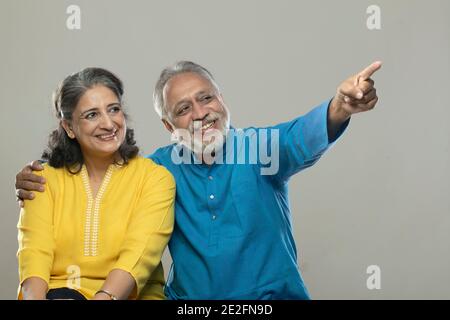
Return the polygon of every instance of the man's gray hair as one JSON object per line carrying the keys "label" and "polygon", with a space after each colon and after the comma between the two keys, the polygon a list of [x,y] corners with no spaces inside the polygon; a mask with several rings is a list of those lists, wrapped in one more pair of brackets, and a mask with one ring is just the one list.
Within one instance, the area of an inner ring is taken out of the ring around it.
{"label": "man's gray hair", "polygon": [[218,94],[220,94],[220,90],[218,86],[211,73],[205,68],[193,62],[187,61],[179,61],[173,65],[166,68],[162,71],[158,80],[156,84],[153,96],[154,107],[161,119],[168,119],[167,107],[164,95],[164,90],[166,85],[170,79],[179,74],[192,72],[197,74],[210,82],[217,91]]}

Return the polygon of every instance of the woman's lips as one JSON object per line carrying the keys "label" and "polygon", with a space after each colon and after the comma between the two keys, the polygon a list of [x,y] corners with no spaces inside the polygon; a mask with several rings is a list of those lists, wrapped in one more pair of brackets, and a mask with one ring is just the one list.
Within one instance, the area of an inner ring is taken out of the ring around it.
{"label": "woman's lips", "polygon": [[115,131],[112,133],[100,135],[97,135],[96,137],[101,140],[104,141],[108,141],[115,140],[117,137],[116,133],[118,132],[116,131]]}

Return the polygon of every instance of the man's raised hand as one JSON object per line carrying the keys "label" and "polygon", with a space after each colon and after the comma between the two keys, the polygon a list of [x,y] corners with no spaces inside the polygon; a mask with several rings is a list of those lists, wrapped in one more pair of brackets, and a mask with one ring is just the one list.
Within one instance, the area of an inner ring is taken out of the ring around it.
{"label": "man's raised hand", "polygon": [[339,86],[335,97],[334,98],[330,107],[330,116],[334,116],[337,117],[337,122],[342,122],[348,119],[352,114],[367,111],[373,109],[378,101],[378,97],[374,86],[374,82],[371,78],[372,75],[381,68],[381,61],[376,61],[358,73],[342,82]]}

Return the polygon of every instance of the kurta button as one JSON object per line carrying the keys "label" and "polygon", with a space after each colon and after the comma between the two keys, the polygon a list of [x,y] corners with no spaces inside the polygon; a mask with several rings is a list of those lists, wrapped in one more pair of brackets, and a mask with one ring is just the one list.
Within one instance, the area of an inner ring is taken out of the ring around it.
{"label": "kurta button", "polygon": [[214,221],[216,219],[216,215],[213,215],[212,218]]}
{"label": "kurta button", "polygon": [[210,199],[214,199],[214,195],[211,194],[210,197]]}
{"label": "kurta button", "polygon": [[211,176],[208,177],[209,180],[213,180],[213,177]]}

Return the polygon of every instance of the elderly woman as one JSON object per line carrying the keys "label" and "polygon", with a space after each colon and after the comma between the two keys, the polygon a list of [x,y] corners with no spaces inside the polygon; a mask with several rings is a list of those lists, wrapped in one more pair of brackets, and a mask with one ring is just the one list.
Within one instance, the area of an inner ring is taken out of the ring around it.
{"label": "elderly woman", "polygon": [[47,162],[40,173],[47,182],[45,192],[36,194],[34,201],[26,201],[19,220],[19,245],[18,256],[20,281],[19,298],[26,299],[163,299],[164,274],[160,260],[173,229],[174,213],[175,181],[165,168],[139,156],[132,129],[128,128],[122,104],[123,87],[121,81],[109,71],[98,68],[87,68],[66,78],[54,95],[54,104],[59,122],[58,128],[50,134],[49,147],[42,155]]}

